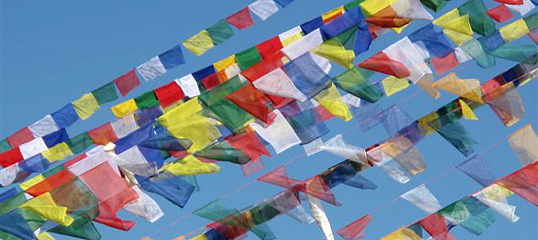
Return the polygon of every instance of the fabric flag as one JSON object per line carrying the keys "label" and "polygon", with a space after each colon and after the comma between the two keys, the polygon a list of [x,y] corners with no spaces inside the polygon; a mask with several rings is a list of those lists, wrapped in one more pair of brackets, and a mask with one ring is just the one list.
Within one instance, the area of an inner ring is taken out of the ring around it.
{"label": "fabric flag", "polygon": [[437,88],[432,87],[433,82],[432,79],[434,78],[429,78],[429,75],[427,78],[423,78],[416,82],[416,85],[420,87],[421,89],[422,90],[432,98],[435,100],[439,98],[441,96]]}
{"label": "fabric flag", "polygon": [[458,102],[460,106],[462,113],[463,118],[469,120],[478,120],[478,118],[475,114],[471,107],[462,99],[458,99]]}
{"label": "fabric flag", "polygon": [[297,26],[283,33],[279,34],[279,38],[281,41],[283,46],[285,47],[297,41],[303,37],[303,32],[300,26]]}
{"label": "fabric flag", "polygon": [[138,108],[142,109],[146,109],[154,107],[159,105],[159,102],[156,97],[153,91],[149,91],[139,96],[134,98],[136,104]]}
{"label": "fabric flag", "polygon": [[497,184],[493,184],[472,195],[472,196],[476,198],[486,205],[491,208],[504,217],[513,222],[519,221],[519,217],[515,213],[516,207],[508,204],[506,198],[514,193],[502,186]]}
{"label": "fabric flag", "polygon": [[[517,12],[522,16],[523,16],[535,9],[536,2],[532,3],[531,0],[522,0],[522,4],[507,4],[506,6],[512,10]],[[532,0],[534,1],[536,0]]]}
{"label": "fabric flag", "polygon": [[136,74],[135,69],[133,69],[128,72],[124,74],[117,78],[113,81],[122,96],[126,96],[129,92],[135,88],[140,84],[140,80]]}
{"label": "fabric flag", "polygon": [[159,56],[155,56],[146,62],[142,64],[136,68],[137,71],[142,77],[145,81],[149,81],[165,73],[166,73],[166,69],[160,59]]}
{"label": "fabric flag", "polygon": [[456,223],[461,226],[468,231],[478,236],[485,232],[496,220],[492,213],[489,211],[489,207],[473,197],[464,197],[463,199],[454,203],[440,211],[443,215],[446,218],[453,223],[457,222]]}
{"label": "fabric flag", "polygon": [[98,240],[102,238],[98,231],[95,227],[91,219],[87,217],[81,217],[76,220],[69,226],[63,226],[59,225],[47,231],[54,233],[69,236],[86,239],[93,240]]}
{"label": "fabric flag", "polygon": [[66,142],[73,153],[76,154],[82,153],[83,151],[95,143],[92,140],[89,136],[87,132],[84,132],[72,138],[67,142]]}
{"label": "fabric flag", "polygon": [[289,216],[298,221],[305,224],[310,224],[315,221],[306,211],[302,206],[299,200],[293,192],[286,190],[288,191],[283,191],[275,196],[264,200],[269,206],[274,208],[280,212],[280,213],[284,213]]}
{"label": "fabric flag", "polygon": [[306,34],[308,34],[323,26],[324,24],[324,22],[322,16],[320,16],[315,18],[300,25],[300,29],[301,28],[303,33]]}
{"label": "fabric flag", "polygon": [[316,30],[310,33],[298,40],[288,45],[284,46],[282,51],[289,59],[293,60],[306,53],[323,43],[323,38],[320,29],[316,29]]}
{"label": "fabric flag", "polygon": [[264,59],[269,59],[274,54],[284,47],[283,46],[279,37],[277,36],[276,36],[256,46],[263,60]]}
{"label": "fabric flag", "polygon": [[333,38],[312,49],[311,52],[318,55],[326,58],[340,65],[349,69],[353,67],[353,60],[355,57],[355,53],[351,47],[351,50],[347,49],[345,45],[347,41],[354,44],[353,39],[351,38],[356,38],[356,28],[352,28],[352,29],[340,34]]}
{"label": "fabric flag", "polygon": [[334,238],[330,223],[320,201],[315,197],[308,195],[307,195],[309,202],[310,207],[315,220],[318,226],[322,231],[325,237],[325,239],[330,240],[334,240]]}
{"label": "fabric flag", "polygon": [[502,179],[499,182],[502,186],[517,194],[523,198],[538,207],[538,170],[538,163],[534,162],[517,171]]}
{"label": "fabric flag", "polygon": [[507,8],[505,4],[502,4],[498,6],[491,9],[487,11],[487,14],[492,18],[498,22],[501,23],[512,18],[513,16],[509,9]]}
{"label": "fabric flag", "polygon": [[432,87],[440,88],[441,89],[452,93],[464,98],[480,103],[484,103],[483,99],[483,95],[481,87],[480,80],[476,79],[459,79],[455,72],[451,72],[451,73],[432,84]]}
{"label": "fabric flag", "polygon": [[427,168],[427,164],[424,162],[423,157],[419,150],[417,148],[413,147],[413,143],[405,137],[399,137],[395,139],[384,143],[380,146],[382,151],[395,160],[406,172],[410,176],[414,176],[423,171]]}
{"label": "fabric flag", "polygon": [[383,240],[399,240],[403,239],[408,240],[406,239],[415,240],[421,240],[423,239],[421,235],[419,235],[410,228],[404,227],[380,239]]}
{"label": "fabric flag", "polygon": [[324,172],[320,175],[323,180],[327,185],[330,188],[342,183],[348,186],[361,189],[366,189],[373,190],[377,188],[375,184],[359,174],[357,172],[369,167],[371,165],[365,165],[350,161],[346,161]]}
{"label": "fabric flag", "polygon": [[297,135],[301,140],[301,144],[306,144],[311,142],[324,135],[329,131],[317,113],[314,107],[310,101],[301,102],[297,101],[293,101],[293,102],[279,109],[288,122],[292,127]]}
{"label": "fabric flag", "polygon": [[185,63],[184,57],[180,45],[178,45],[163,53],[158,56],[161,62],[165,69],[170,69],[176,67]]}
{"label": "fabric flag", "polygon": [[451,119],[451,115],[449,114],[438,119],[430,124],[435,128],[438,133],[455,147],[459,151],[466,156],[471,155],[474,151],[472,146],[478,144],[470,135],[468,131],[457,119],[455,120]]}
{"label": "fabric flag", "polygon": [[257,122],[251,123],[250,125],[256,132],[258,134],[274,148],[277,154],[287,149],[300,143],[301,141],[287,121],[279,110],[275,110],[273,113],[277,116],[269,126],[265,124]]}
{"label": "fabric flag", "polygon": [[136,123],[133,113],[129,115],[125,116],[112,122],[111,123],[112,128],[116,134],[117,138],[119,139],[123,138],[128,135],[132,132],[136,130],[138,127]]}
{"label": "fabric flag", "polygon": [[480,42],[474,39],[463,44],[461,47],[466,54],[470,56],[475,60],[478,65],[484,68],[488,68],[494,66],[495,64],[495,58],[489,55],[485,52],[485,50]]}
{"label": "fabric flag", "polygon": [[432,22],[434,24],[443,28],[443,33],[450,38],[459,45],[460,45],[472,39],[474,34],[471,26],[470,19],[470,15],[468,14],[460,15],[460,14],[457,8],[450,11]]}
{"label": "fabric flag", "polygon": [[521,99],[516,89],[512,83],[508,83],[486,94],[485,99],[487,103],[491,108],[497,115],[503,123],[507,127],[511,126],[517,122],[523,117],[525,112],[523,104]]}
{"label": "fabric flag", "polygon": [[506,42],[511,42],[516,40],[522,37],[530,32],[529,28],[528,28],[524,19],[520,19],[501,28],[500,27],[499,31],[502,37],[505,41]]}
{"label": "fabric flag", "polygon": [[454,52],[453,52],[443,57],[436,57],[431,59],[431,61],[437,75],[441,75],[451,70],[457,66],[459,65],[459,63]]}
{"label": "fabric flag", "polygon": [[226,18],[226,19],[230,24],[234,26],[240,30],[252,26],[254,23],[248,7],[246,7],[241,10],[233,14]]}
{"label": "fabric flag", "polygon": [[382,52],[379,52],[359,64],[359,67],[362,68],[371,70],[391,75],[398,78],[404,78],[409,77],[411,73],[409,71],[406,66],[402,63],[391,58],[386,54]]}
{"label": "fabric flag", "polygon": [[431,23],[414,32],[407,37],[413,42],[415,49],[423,59],[430,57],[430,55],[437,57],[441,57],[445,56],[451,52],[454,52],[444,32],[439,32],[435,29],[433,24]]}
{"label": "fabric flag", "polygon": [[27,127],[29,128],[35,138],[39,138],[56,131],[59,130],[59,127],[54,120],[54,118],[50,115],[46,115],[46,116],[34,123]]}
{"label": "fabric flag", "polygon": [[538,137],[535,132],[531,124],[526,124],[525,126],[518,130],[509,137],[508,141],[512,149],[517,156],[521,164],[525,166],[534,162],[538,161]]}
{"label": "fabric flag", "polygon": [[268,73],[262,77],[253,82],[253,84],[256,88],[265,93],[281,97],[294,98],[304,102],[307,98],[303,93],[299,91],[287,74],[283,72],[282,68],[276,68],[276,69]]}
{"label": "fabric flag", "polygon": [[393,1],[390,6],[399,17],[415,20],[433,20],[433,16],[428,12],[427,12],[420,0],[400,0],[398,1]]}
{"label": "fabric flag", "polygon": [[102,105],[117,99],[118,98],[115,87],[113,82],[111,82],[91,92],[97,101],[99,105]]}
{"label": "fabric flag", "polygon": [[[137,175],[148,177],[157,174],[157,169],[163,164],[158,160],[152,159],[150,155],[143,147],[135,146],[121,152],[118,157],[114,159],[114,163],[122,168],[131,172]],[[161,153],[157,151],[158,155]]]}
{"label": "fabric flag", "polygon": [[339,7],[334,9],[330,11],[325,13],[321,16],[324,24],[326,24],[330,22],[336,18],[344,13],[344,7],[342,6]]}
{"label": "fabric flag", "polygon": [[89,131],[88,132],[89,137],[90,137],[95,144],[101,145],[105,145],[110,142],[114,142],[118,140],[118,137],[114,131],[111,124],[110,123],[106,123],[106,124],[100,126],[96,128]]}
{"label": "fabric flag", "polygon": [[277,5],[276,4],[273,0],[256,0],[256,1],[250,4],[249,4],[248,8],[262,20],[265,20],[279,10]]}
{"label": "fabric flag", "polygon": [[537,52],[535,46],[531,45],[515,46],[511,44],[505,44],[492,51],[488,52],[491,56],[507,59],[513,61],[527,63],[532,63],[533,59],[528,59]]}
{"label": "fabric flag", "polygon": [[205,163],[199,160],[192,155],[188,155],[188,156],[173,163],[164,166],[165,170],[175,175],[189,175],[204,174],[208,174],[215,173],[220,171],[220,167],[218,165],[211,163]]}
{"label": "fabric flag", "polygon": [[[65,128],[70,126],[75,122],[80,119],[74,107],[71,103],[70,103],[66,105],[61,109],[51,114],[52,118],[53,118],[55,123],[57,124],[59,128]],[[14,148],[16,146],[10,145]]]}
{"label": "fabric flag", "polygon": [[455,240],[455,239],[449,232],[449,230],[446,223],[445,222],[444,218],[436,213],[434,213],[425,218],[421,220],[420,221],[420,226],[426,230],[434,239],[439,240]]}
{"label": "fabric flag", "polygon": [[138,182],[143,190],[158,194],[165,198],[172,203],[182,208],[184,207],[193,192],[194,192],[195,188],[192,184],[184,180],[183,176],[175,176],[167,172],[163,172],[156,176],[149,178],[141,178],[137,177]]}
{"label": "fabric flag", "polygon": [[442,208],[440,204],[436,198],[428,189],[424,183],[413,189],[401,195],[400,197],[406,200],[428,213],[431,214],[436,212]]}
{"label": "fabric flag", "polygon": [[327,87],[330,81],[328,74],[331,68],[330,62],[323,58],[310,53],[307,53],[285,64],[282,68],[295,85],[303,94],[309,98],[314,96]]}
{"label": "fabric flag", "polygon": [[[390,58],[397,61],[402,63],[406,67],[410,73],[409,77],[411,81],[415,83],[424,78],[428,79],[432,77],[432,71],[426,64],[420,55],[411,42],[407,36],[383,50],[383,54],[384,53]],[[396,76],[399,77],[405,77],[403,76]]]}
{"label": "fabric flag", "polygon": [[114,106],[111,109],[113,113],[116,117],[120,118],[133,113],[138,109],[135,99],[131,99],[124,102]]}
{"label": "fabric flag", "polygon": [[476,155],[459,164],[455,167],[457,168],[468,176],[470,177],[483,186],[486,187],[492,184],[497,179],[493,173],[487,165],[482,159],[480,155]]}
{"label": "fabric flag", "polygon": [[224,98],[228,99],[244,110],[263,122],[269,124],[273,121],[276,116],[272,111],[270,107],[270,101],[265,95],[249,84],[241,88],[229,95]]}
{"label": "fabric flag", "polygon": [[397,161],[393,159],[387,154],[382,151],[380,147],[376,147],[367,151],[369,159],[373,161],[375,165],[379,167],[385,172],[393,179],[401,183],[405,183],[409,181],[410,177],[407,172]]}
{"label": "fabric flag", "polygon": [[207,30],[203,30],[191,37],[182,43],[183,46],[198,56],[201,55],[213,47],[214,47],[214,43]]}
{"label": "fabric flag", "polygon": [[351,223],[343,228],[339,229],[337,233],[341,236],[346,239],[353,239],[351,240],[359,239],[363,237],[364,237],[364,231],[368,224],[371,222],[372,218],[370,214],[368,214]]}
{"label": "fabric flag", "polygon": [[[72,104],[81,120],[84,120],[90,117],[99,107],[99,105],[96,99],[92,93],[87,93],[77,100],[73,101]],[[16,145],[12,144],[10,145],[14,146]],[[9,142],[9,137],[8,140]]]}
{"label": "fabric flag", "polygon": [[50,193],[46,193],[31,199],[24,204],[19,207],[22,208],[28,209],[38,214],[45,219],[49,219],[57,223],[65,226],[69,226],[74,220],[73,218],[67,215],[67,207],[58,206],[53,199]]}
{"label": "fabric flag", "polygon": [[470,0],[465,3],[457,8],[457,11],[460,16],[469,15],[469,21],[474,32],[475,32],[483,36],[488,36],[494,33],[496,30],[495,24],[491,18],[487,14],[487,10],[482,0]]}
{"label": "fabric flag", "polygon": [[235,64],[236,62],[235,55],[232,55],[219,61],[214,63],[213,65],[216,71],[219,72],[226,69],[227,68]]}
{"label": "fabric flag", "polygon": [[213,41],[214,44],[217,45],[224,42],[225,41],[230,38],[235,34],[227,21],[228,20],[222,19],[214,25],[206,29],[206,30]]}
{"label": "fabric flag", "polygon": [[405,89],[409,86],[409,81],[405,78],[398,78],[393,76],[389,76],[382,80],[382,84],[384,89],[387,96],[387,97],[392,95]]}
{"label": "fabric flag", "polygon": [[181,89],[178,84],[174,81],[171,82],[156,89],[154,92],[161,105],[163,108],[168,106],[177,101],[182,99],[184,95]]}
{"label": "fabric flag", "polygon": [[48,149],[48,148],[42,138],[37,138],[30,141],[19,146],[20,151],[24,159],[27,159]]}
{"label": "fabric flag", "polygon": [[342,119],[346,121],[350,121],[353,117],[347,106],[340,95],[335,85],[331,83],[329,88],[323,90],[313,98],[318,102],[327,110],[333,115]]}
{"label": "fabric flag", "polygon": [[338,75],[332,79],[337,86],[345,91],[350,93],[357,97],[358,97],[369,102],[376,102],[383,97],[383,93],[381,92],[379,88],[368,82],[367,77],[363,71],[356,67]]}
{"label": "fabric flag", "polygon": [[323,144],[320,148],[322,150],[327,151],[335,155],[343,157],[346,159],[350,160],[363,165],[367,165],[367,158],[365,150],[361,148],[345,143],[342,137],[342,135],[338,134]]}
{"label": "fabric flag", "polygon": [[176,79],[175,82],[180,86],[182,91],[187,97],[192,98],[197,96],[200,95],[200,90],[192,74],[190,74],[183,77]]}
{"label": "fabric flag", "polygon": [[235,56],[237,64],[238,64],[240,69],[244,70],[261,61],[262,61],[262,57],[261,57],[260,53],[256,47],[252,47],[248,49],[236,54]]}
{"label": "fabric flag", "polygon": [[36,237],[33,230],[29,225],[27,221],[23,216],[23,211],[25,210],[19,209],[15,209],[5,214],[0,217],[0,229],[1,231],[15,236],[21,239],[35,239]]}
{"label": "fabric flag", "polygon": [[158,204],[153,199],[143,192],[142,192],[138,186],[133,186],[134,191],[136,192],[139,198],[126,204],[123,208],[125,210],[143,218],[144,218],[150,222],[154,222],[163,216],[164,214]]}

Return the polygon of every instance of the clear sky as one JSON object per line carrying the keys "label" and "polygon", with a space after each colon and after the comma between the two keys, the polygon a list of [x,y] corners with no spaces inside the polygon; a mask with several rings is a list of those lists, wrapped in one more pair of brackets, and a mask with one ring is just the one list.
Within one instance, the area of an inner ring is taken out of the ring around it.
{"label": "clear sky", "polygon": [[[152,57],[168,49],[249,4],[252,0],[219,1],[215,0],[149,1],[130,0],[112,1],[19,1],[1,1],[1,134],[3,138],[53,112],[84,94],[103,85]],[[377,184],[377,190],[361,190],[341,185],[332,190],[342,206],[323,205],[335,231],[368,213],[372,214],[373,220],[366,230],[366,239],[380,238],[427,215],[406,201],[389,202],[424,182],[444,207],[482,187],[456,169],[440,175],[466,158],[439,135],[434,134],[418,144],[429,168],[404,185],[392,180],[378,168],[369,169],[361,174]],[[137,225],[128,233],[96,224],[104,239],[136,239],[147,236],[157,239],[170,239],[198,229],[210,221],[188,214],[209,202],[227,195],[223,200],[229,208],[241,209],[279,192],[281,188],[253,180],[303,152],[302,148],[297,146],[278,155],[263,158],[266,169],[247,178],[235,164],[223,163],[221,173],[198,176],[202,190],[194,194],[183,210],[171,204],[158,195],[150,194],[160,205],[166,215],[153,224],[128,213],[120,212],[120,217],[137,221]],[[67,130],[71,136],[96,127],[115,118],[109,108],[116,104],[209,65],[216,61],[252,46],[315,17],[348,1],[297,0],[286,8],[265,21],[255,20],[255,26],[236,33],[234,37],[199,57],[184,50],[187,63],[150,82],[143,84],[126,97],[104,105],[90,120],[78,122]],[[534,81],[519,89],[526,111],[525,117],[511,128],[505,127],[487,105],[476,112],[480,121],[462,121],[478,144],[475,149],[479,151],[497,143],[491,150],[484,152],[483,157],[499,178],[521,167],[507,142],[500,140],[530,122],[536,130],[538,84]],[[516,195],[508,199],[517,209],[520,220],[514,224],[496,214],[497,222],[480,237],[472,235],[459,226],[451,231],[458,239],[519,240],[537,239],[538,212],[536,207]],[[383,107],[396,103],[416,119],[454,99],[454,95],[444,92],[439,100],[432,100],[415,85],[379,102]],[[347,142],[366,148],[388,136],[380,126],[366,133],[357,128],[357,119],[347,122],[334,118],[327,123],[331,131],[324,140],[345,131],[344,138]],[[278,239],[322,239],[322,234],[315,224],[304,225],[284,215],[271,220],[269,224]],[[307,158],[303,157],[286,167],[291,178],[307,179],[344,159],[325,153],[320,153]],[[455,68],[461,78],[478,78],[483,82],[508,69],[517,63],[498,59],[495,67],[487,69],[479,68],[472,60]],[[399,35],[391,33],[374,42],[370,49],[355,60],[360,62],[429,22],[416,20]],[[436,17],[462,4],[464,0],[452,0],[438,13],[431,13]],[[527,36],[513,44],[532,44]],[[344,70],[333,64],[332,76]],[[488,8],[498,5],[492,0],[484,0]],[[498,26],[503,26],[520,17],[516,12],[514,18]],[[246,183],[252,183],[239,191],[235,190]],[[245,239],[258,239],[252,233]],[[374,80],[380,80],[384,75],[377,74]],[[59,239],[69,238],[54,235]]]}

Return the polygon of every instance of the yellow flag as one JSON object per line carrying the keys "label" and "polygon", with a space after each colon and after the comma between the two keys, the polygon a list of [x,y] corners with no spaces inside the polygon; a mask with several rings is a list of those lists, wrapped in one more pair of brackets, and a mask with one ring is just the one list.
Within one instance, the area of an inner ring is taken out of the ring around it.
{"label": "yellow flag", "polygon": [[69,226],[74,220],[73,218],[67,215],[67,207],[59,206],[55,203],[50,193],[48,192],[32,199],[20,206],[20,208],[24,208],[33,211],[38,214],[45,219],[49,219],[57,223],[65,226]]}
{"label": "yellow flag", "polygon": [[201,111],[202,107],[199,102],[198,97],[195,97],[169,111],[158,118],[159,122],[165,127],[175,125],[173,124],[181,122],[192,115]]}
{"label": "yellow flag", "polygon": [[134,112],[138,109],[136,103],[134,99],[131,99],[124,102],[114,106],[111,109],[113,113],[116,117],[120,118],[124,116]]}
{"label": "yellow flag", "polygon": [[288,37],[281,41],[283,46],[285,47],[302,38],[303,36],[302,32],[298,32]]}
{"label": "yellow flag", "polygon": [[436,87],[452,93],[464,98],[471,100],[476,102],[483,103],[482,96],[483,98],[483,93],[481,87],[480,81],[477,79],[461,79],[453,72],[452,72],[441,79],[432,84],[433,87]]}
{"label": "yellow flag", "polygon": [[[433,123],[440,117],[438,113],[437,112],[433,112],[419,119],[418,120],[418,125],[422,135],[425,136],[430,135],[436,132],[434,128],[430,125]],[[436,128],[440,128],[440,124],[439,126],[435,126]]]}
{"label": "yellow flag", "polygon": [[232,65],[236,62],[235,55],[232,55],[215,63],[213,65],[215,68],[217,72],[223,70]]}
{"label": "yellow flag", "polygon": [[330,87],[322,91],[317,95],[313,98],[317,101],[328,111],[333,115],[347,121],[351,120],[353,117],[344,101],[343,100],[335,85],[331,83]]}
{"label": "yellow flag", "polygon": [[386,93],[387,96],[390,96],[402,90],[407,88],[409,85],[409,81],[405,78],[398,78],[393,76],[389,76],[382,80],[382,84]]}
{"label": "yellow flag", "polygon": [[68,156],[73,155],[73,154],[67,143],[63,142],[63,143],[58,144],[53,147],[46,150],[42,152],[43,157],[47,159],[50,162],[54,162],[59,161],[64,159]]}
{"label": "yellow flag", "polygon": [[192,52],[197,55],[201,55],[202,54],[213,47],[214,47],[214,43],[209,34],[206,30],[202,30],[197,34],[188,39],[184,42],[182,44],[184,47],[188,49]]}
{"label": "yellow flag", "polygon": [[522,37],[530,32],[529,28],[528,28],[524,19],[520,19],[516,21],[499,29],[500,34],[503,39],[508,43],[516,40]]}
{"label": "yellow flag", "polygon": [[390,5],[398,0],[367,0],[361,3],[360,2],[361,9],[365,11],[370,15],[373,15],[378,12],[386,8],[387,7],[392,6]]}
{"label": "yellow flag", "polygon": [[208,240],[208,238],[203,234],[199,234],[201,235],[198,235],[190,239],[191,240]]}
{"label": "yellow flag", "polygon": [[38,175],[21,183],[20,186],[23,190],[25,190],[31,188],[31,187],[36,185],[42,181],[45,180],[45,177],[41,174]]}
{"label": "yellow flag", "polygon": [[72,102],[72,104],[76,111],[79,117],[83,120],[89,118],[99,107],[99,105],[97,101],[92,93],[88,93],[86,94],[85,94],[80,98]]}
{"label": "yellow flag", "polygon": [[407,228],[402,228],[380,239],[383,240],[421,240],[423,239],[419,236],[413,231]]}
{"label": "yellow flag", "polygon": [[199,160],[192,155],[189,155],[184,158],[174,163],[169,164],[163,167],[163,169],[175,175],[187,175],[206,174],[215,173],[220,171],[220,167],[218,165],[211,163],[205,163]]}
{"label": "yellow flag", "polygon": [[457,8],[454,9],[441,16],[433,21],[432,23],[435,25],[443,27],[445,24],[455,19],[461,17]]}
{"label": "yellow flag", "polygon": [[493,184],[483,189],[482,192],[486,198],[496,201],[499,201],[508,197],[514,194],[515,193],[499,184]]}
{"label": "yellow flag", "polygon": [[37,235],[37,239],[40,240],[56,240],[47,232],[42,232],[44,233],[39,233],[41,234]]}
{"label": "yellow flag", "polygon": [[353,60],[355,57],[354,51],[345,49],[343,45],[335,38],[333,38],[323,43],[317,47],[311,50],[311,52],[335,62],[340,65],[349,69],[353,68]]}
{"label": "yellow flag", "polygon": [[322,15],[322,18],[324,21],[331,18],[336,16],[340,14],[344,11],[344,8],[345,7],[341,6],[328,12]]}
{"label": "yellow flag", "polygon": [[478,120],[478,118],[475,114],[474,112],[466,102],[461,99],[459,99],[459,101],[462,111],[463,118],[470,120]]}

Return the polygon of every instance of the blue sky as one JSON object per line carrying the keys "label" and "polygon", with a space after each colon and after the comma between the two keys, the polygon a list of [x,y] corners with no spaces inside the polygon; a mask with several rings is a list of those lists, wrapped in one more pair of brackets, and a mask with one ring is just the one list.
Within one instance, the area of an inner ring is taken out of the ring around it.
{"label": "blue sky", "polygon": [[[249,4],[252,0],[217,1],[213,0],[153,1],[20,1],[1,1],[1,52],[0,137],[4,138],[19,129],[55,111],[84,94],[103,85],[152,57],[168,49]],[[373,220],[367,229],[366,239],[376,239],[427,215],[406,201],[400,200],[390,204],[391,200],[424,182],[444,206],[478,190],[481,186],[457,170],[446,171],[466,158],[439,135],[432,135],[417,145],[428,164],[428,169],[404,185],[394,181],[378,168],[369,169],[361,174],[379,185],[377,190],[360,190],[345,186],[338,186],[333,190],[342,207],[324,205],[325,209],[335,231],[368,213],[372,214]],[[236,165],[222,163],[221,173],[197,177],[203,191],[194,194],[183,210],[171,204],[159,196],[150,194],[161,206],[166,215],[152,224],[122,211],[119,216],[137,221],[137,225],[128,233],[96,224],[104,239],[136,239],[147,236],[157,239],[171,239],[202,227],[210,221],[188,214],[211,201],[226,195],[223,199],[228,207],[241,209],[279,192],[280,188],[260,182],[252,182],[262,174],[303,153],[302,148],[298,146],[270,158],[264,157],[265,170],[247,178]],[[67,132],[72,136],[114,119],[109,107],[178,78],[261,42],[343,4],[348,1],[297,0],[286,8],[265,21],[255,20],[255,26],[236,33],[234,37],[199,57],[185,51],[187,64],[176,68],[162,76],[137,88],[126,97],[104,105],[90,120],[76,122]],[[506,128],[487,106],[476,111],[480,121],[462,121],[478,144],[475,149],[479,151],[499,141],[529,122],[537,130],[537,82],[533,81],[519,89],[526,111],[525,117],[512,127]],[[538,209],[516,195],[508,200],[516,206],[520,221],[512,223],[496,214],[497,222],[481,236],[477,237],[456,226],[452,233],[459,239],[537,239]],[[414,118],[420,117],[454,99],[454,95],[444,92],[439,100],[433,100],[415,86],[380,101],[382,107],[397,103]],[[367,147],[386,137],[385,131],[379,127],[363,133],[356,125],[356,119],[349,122],[333,119],[327,123],[331,131],[324,140],[345,131],[344,138],[347,142],[363,147]],[[268,222],[278,239],[322,239],[322,234],[315,224],[304,225],[286,216],[282,216]],[[299,179],[306,179],[343,160],[327,153],[320,153],[307,158],[303,157],[286,167],[290,176]],[[502,141],[482,156],[499,178],[521,167],[506,141]],[[478,78],[483,82],[508,69],[517,63],[498,59],[495,67],[487,69],[479,68],[472,60],[455,68],[460,78]],[[360,62],[429,22],[416,20],[399,35],[390,33],[375,41],[369,50],[355,60]],[[438,13],[431,13],[436,17],[462,4],[462,0],[452,0]],[[514,44],[532,44],[527,36]],[[493,0],[484,0],[488,8],[498,5]],[[252,184],[238,192],[229,194],[245,183]],[[333,65],[332,76],[344,69]],[[520,16],[516,14],[514,18],[498,27],[514,21]],[[379,80],[384,76],[378,73],[373,80]],[[250,233],[246,239],[258,239]],[[58,239],[69,239],[61,236],[54,236]],[[414,97],[404,100],[416,92]]]}

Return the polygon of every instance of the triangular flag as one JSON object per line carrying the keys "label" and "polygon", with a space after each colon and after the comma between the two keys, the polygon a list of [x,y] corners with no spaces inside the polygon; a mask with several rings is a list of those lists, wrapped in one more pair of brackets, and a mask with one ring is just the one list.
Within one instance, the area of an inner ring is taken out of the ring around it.
{"label": "triangular flag", "polygon": [[478,118],[475,114],[474,112],[466,102],[461,99],[459,99],[459,103],[462,110],[462,111],[463,118],[470,120],[478,120]]}

